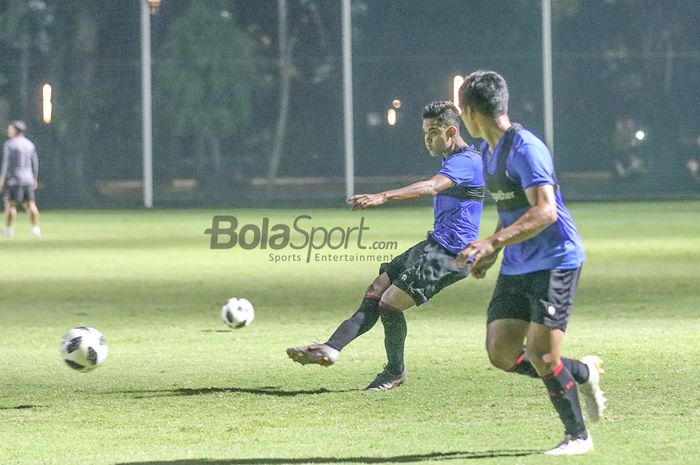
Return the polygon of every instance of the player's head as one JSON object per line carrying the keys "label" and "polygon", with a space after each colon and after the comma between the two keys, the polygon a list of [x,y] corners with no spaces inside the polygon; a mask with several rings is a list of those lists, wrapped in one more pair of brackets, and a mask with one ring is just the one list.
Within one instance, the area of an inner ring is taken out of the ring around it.
{"label": "player's head", "polygon": [[481,137],[478,128],[480,120],[486,119],[494,120],[500,116],[507,114],[508,110],[509,93],[505,79],[497,72],[479,70],[468,75],[459,90],[462,120],[472,136]]}
{"label": "player's head", "polygon": [[449,101],[434,101],[423,108],[423,124],[424,140],[426,147],[432,156],[444,156],[450,153],[453,138],[459,135],[459,124],[460,120],[459,111],[455,105]]}
{"label": "player's head", "polygon": [[24,133],[27,129],[26,125],[23,121],[19,120],[14,120],[16,121],[11,122],[8,128],[7,134],[9,138],[15,137]]}

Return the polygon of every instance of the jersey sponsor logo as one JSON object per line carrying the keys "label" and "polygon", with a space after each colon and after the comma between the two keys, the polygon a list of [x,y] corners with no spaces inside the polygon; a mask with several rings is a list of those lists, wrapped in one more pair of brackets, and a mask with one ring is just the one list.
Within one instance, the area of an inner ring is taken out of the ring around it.
{"label": "jersey sponsor logo", "polygon": [[496,191],[498,192],[490,192],[490,194],[494,201],[498,202],[500,201],[511,200],[515,198],[515,192],[513,191],[506,192],[500,191]]}

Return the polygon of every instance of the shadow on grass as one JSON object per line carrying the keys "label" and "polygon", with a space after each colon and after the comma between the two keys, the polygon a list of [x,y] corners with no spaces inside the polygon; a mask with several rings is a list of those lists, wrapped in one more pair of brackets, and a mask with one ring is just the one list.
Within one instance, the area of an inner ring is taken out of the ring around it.
{"label": "shadow on grass", "polygon": [[19,405],[15,406],[7,407],[0,406],[0,410],[29,410],[34,409],[43,408],[46,406],[40,405],[22,404],[24,405]]}
{"label": "shadow on grass", "polygon": [[226,393],[239,393],[279,397],[291,397],[307,395],[314,395],[334,393],[342,393],[360,391],[359,389],[341,390],[330,390],[323,388],[312,390],[284,390],[274,386],[264,386],[266,387],[254,388],[224,387],[183,388],[156,390],[138,390],[118,391],[117,394],[129,394],[137,398],[192,396]]}
{"label": "shadow on grass", "polygon": [[488,450],[486,451],[466,451],[444,452],[382,457],[359,456],[355,457],[316,457],[282,458],[222,459],[188,459],[168,461],[130,462],[119,463],[115,465],[259,465],[268,464],[272,465],[317,464],[341,464],[345,463],[374,464],[407,463],[412,462],[448,460],[470,460],[503,457],[519,457],[540,454],[540,450]]}

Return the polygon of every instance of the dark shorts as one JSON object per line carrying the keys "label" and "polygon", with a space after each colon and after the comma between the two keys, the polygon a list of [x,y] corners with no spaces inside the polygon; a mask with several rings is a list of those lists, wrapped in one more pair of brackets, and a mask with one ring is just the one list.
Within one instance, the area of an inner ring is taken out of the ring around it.
{"label": "dark shorts", "polygon": [[9,201],[14,202],[21,203],[29,201],[35,201],[35,194],[33,186],[29,185],[14,185],[10,186],[5,186],[4,193],[4,201]]}
{"label": "dark shorts", "polygon": [[426,302],[446,287],[466,277],[468,273],[464,270],[456,267],[455,262],[456,255],[446,249],[431,238],[430,238],[415,245],[400,255],[396,257],[389,263],[383,263],[380,267],[379,273],[387,273],[392,283],[410,295],[416,304],[420,305]]}
{"label": "dark shorts", "polygon": [[581,268],[567,270],[545,270],[519,275],[499,275],[496,285],[488,310],[488,323],[500,319],[516,319],[540,324],[565,331],[567,326],[580,276]]}

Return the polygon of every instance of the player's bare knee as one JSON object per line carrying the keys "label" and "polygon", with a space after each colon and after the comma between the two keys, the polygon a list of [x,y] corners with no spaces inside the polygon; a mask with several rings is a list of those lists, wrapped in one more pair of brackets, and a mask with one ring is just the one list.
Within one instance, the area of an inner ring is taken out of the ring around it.
{"label": "player's bare knee", "polygon": [[366,291],[365,295],[375,297],[380,300],[382,296],[391,284],[390,279],[386,273],[382,273],[369,285]]}
{"label": "player's bare knee", "polygon": [[554,369],[558,365],[560,361],[560,357],[556,354],[548,352],[539,352],[528,349],[527,354],[528,354],[528,358],[531,363],[535,368],[538,373],[551,373]]}
{"label": "player's bare knee", "polygon": [[509,371],[516,364],[518,355],[511,354],[510,351],[506,351],[495,341],[487,341],[486,348],[490,363],[495,367],[505,371]]}
{"label": "player's bare knee", "polygon": [[500,354],[495,354],[489,353],[489,360],[492,366],[504,371],[510,371],[515,363],[514,361],[509,359],[508,357],[504,357]]}
{"label": "player's bare knee", "polygon": [[379,303],[379,307],[382,309],[399,313],[403,311],[391,298],[391,296],[383,295]]}
{"label": "player's bare knee", "polygon": [[402,312],[412,307],[416,304],[413,298],[403,290],[392,284],[382,295],[379,306],[399,312]]}
{"label": "player's bare knee", "polygon": [[368,296],[375,297],[376,299],[380,299],[384,291],[381,287],[377,285],[373,281],[368,287],[365,292],[365,296],[370,297]]}

